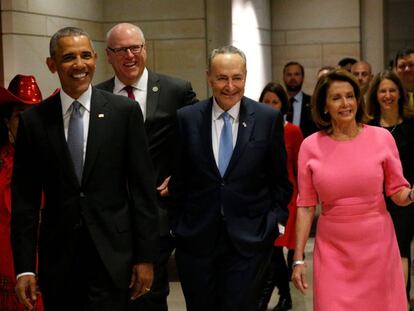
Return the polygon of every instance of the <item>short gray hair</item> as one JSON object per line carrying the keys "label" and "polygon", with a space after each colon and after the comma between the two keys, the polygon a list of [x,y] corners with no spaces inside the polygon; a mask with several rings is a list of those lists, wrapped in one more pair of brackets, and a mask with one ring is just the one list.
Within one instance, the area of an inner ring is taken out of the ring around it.
{"label": "short gray hair", "polygon": [[88,38],[90,42],[92,49],[94,50],[93,44],[88,33],[82,29],[81,28],[73,27],[66,27],[59,30],[51,37],[49,47],[49,52],[51,57],[52,57],[56,54],[58,42],[61,38],[65,37],[69,37],[84,36]]}
{"label": "short gray hair", "polygon": [[246,59],[246,57],[243,51],[242,51],[236,47],[229,45],[228,46],[224,46],[217,48],[213,50],[212,51],[208,59],[208,70],[210,73],[211,69],[212,62],[215,56],[221,54],[237,54],[241,57],[245,67],[247,66]]}

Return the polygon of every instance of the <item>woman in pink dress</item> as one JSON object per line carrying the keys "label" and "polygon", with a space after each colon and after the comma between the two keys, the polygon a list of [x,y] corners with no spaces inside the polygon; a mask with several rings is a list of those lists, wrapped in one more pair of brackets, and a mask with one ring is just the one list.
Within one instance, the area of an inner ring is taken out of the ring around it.
{"label": "woman in pink dress", "polygon": [[[14,142],[17,132],[19,113],[32,105],[40,103],[42,99],[40,91],[33,76],[16,75],[11,82],[8,89],[0,87],[0,192],[0,311],[17,311],[26,310],[23,304],[19,303],[14,288],[16,283],[10,237],[11,205],[11,191],[10,187],[13,167],[14,149]],[[36,305],[36,311],[43,311],[43,306],[41,298],[39,298]]]}
{"label": "woman in pink dress", "polygon": [[[258,311],[265,311],[275,286],[279,288],[279,300],[273,311],[283,311],[292,309],[292,302],[289,285],[290,275],[289,270],[284,257],[283,247],[288,248],[288,264],[290,267],[295,245],[296,200],[297,196],[297,160],[300,146],[303,140],[303,136],[300,128],[292,123],[285,121],[284,132],[284,136],[287,158],[287,167],[289,179],[293,186],[293,191],[291,200],[288,205],[289,213],[288,221],[283,235],[280,235],[275,241],[271,260],[265,277],[264,286],[261,292],[261,297],[259,301]],[[286,93],[283,87],[279,83],[270,82],[264,88],[260,96],[259,101],[269,105],[276,109],[279,109],[284,116],[288,110],[289,101]]]}
{"label": "woman in pink dress", "polygon": [[314,311],[365,311],[370,310],[407,311],[404,281],[400,257],[393,224],[386,207],[383,192],[398,205],[405,206],[413,201],[414,195],[403,175],[397,148],[393,137],[387,130],[363,124],[367,119],[357,81],[348,73],[341,70],[335,70],[320,78],[316,86],[312,101],[312,111],[314,119],[322,130],[304,139],[299,154],[298,166],[297,235],[293,267],[293,283],[304,294],[308,286],[306,278],[306,266],[303,255],[317,204],[321,204],[321,214],[319,218],[315,240],[313,285],[314,291]]}

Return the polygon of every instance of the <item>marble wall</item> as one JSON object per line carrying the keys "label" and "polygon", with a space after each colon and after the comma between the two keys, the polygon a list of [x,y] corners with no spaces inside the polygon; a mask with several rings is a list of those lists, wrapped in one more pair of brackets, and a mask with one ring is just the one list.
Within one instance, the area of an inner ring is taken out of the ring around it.
{"label": "marble wall", "polygon": [[303,88],[307,93],[311,94],[315,85],[317,72],[320,67],[326,65],[336,65],[341,58],[348,57],[360,58],[360,9],[358,0],[277,0],[272,2],[272,50],[273,78],[277,81],[282,81],[284,65],[289,61],[299,61],[305,68],[305,79]]}
{"label": "marble wall", "polygon": [[3,66],[3,79],[6,86],[16,73],[34,74],[38,78],[41,89],[47,96],[58,84],[57,77],[49,73],[45,64],[50,36],[59,28],[70,25],[81,27],[91,34],[99,57],[94,82],[99,82],[111,76],[113,71],[106,61],[105,50],[105,33],[114,24],[125,21],[135,23],[142,28],[146,36],[148,53],[148,67],[156,71],[191,80],[199,98],[205,98],[209,93],[205,72],[208,55],[212,49],[225,44],[235,44],[246,52],[248,59],[248,74],[246,94],[256,99],[263,85],[270,80],[281,81],[283,64],[293,59],[304,64],[306,73],[304,88],[309,94],[313,90],[317,70],[323,65],[335,65],[341,57],[365,58],[379,68],[384,61],[381,38],[382,6],[374,5],[378,0],[165,0],[1,0]]}
{"label": "marble wall", "polygon": [[176,0],[172,1],[156,0],[149,1],[65,0],[1,0],[4,84],[8,85],[9,81],[18,73],[35,75],[45,96],[50,93],[59,85],[57,76],[49,73],[44,60],[48,57],[48,47],[50,36],[59,29],[66,26],[74,26],[82,28],[91,35],[98,55],[98,62],[94,80],[96,84],[112,75],[112,69],[107,63],[105,53],[105,33],[113,25],[119,22],[126,21],[139,25],[146,35],[148,54],[148,67],[153,70],[191,80],[194,88],[201,98],[207,96],[207,85],[205,79],[206,55],[205,9],[203,0]]}
{"label": "marble wall", "polygon": [[[87,1],[79,0],[1,0],[1,6],[2,36],[4,85],[8,85],[10,80],[18,73],[35,75],[45,98],[59,85],[57,76],[50,73],[45,62],[49,55],[48,51],[50,36],[59,29],[66,26],[74,26],[82,28],[90,33],[99,55],[103,48],[103,34],[101,21],[103,16],[102,0],[91,0]],[[98,61],[96,77],[103,77],[104,71],[105,59],[101,57]]]}

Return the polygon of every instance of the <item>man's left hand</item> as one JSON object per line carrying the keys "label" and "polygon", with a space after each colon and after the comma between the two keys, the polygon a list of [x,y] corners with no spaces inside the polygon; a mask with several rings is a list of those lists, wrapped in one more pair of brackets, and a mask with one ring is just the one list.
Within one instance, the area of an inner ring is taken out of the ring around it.
{"label": "man's left hand", "polygon": [[156,188],[159,193],[160,196],[163,197],[169,196],[168,184],[171,176],[170,176],[166,178],[161,185]]}
{"label": "man's left hand", "polygon": [[153,281],[154,276],[153,265],[152,263],[140,263],[133,266],[130,285],[129,286],[131,289],[131,300],[134,300],[150,291]]}

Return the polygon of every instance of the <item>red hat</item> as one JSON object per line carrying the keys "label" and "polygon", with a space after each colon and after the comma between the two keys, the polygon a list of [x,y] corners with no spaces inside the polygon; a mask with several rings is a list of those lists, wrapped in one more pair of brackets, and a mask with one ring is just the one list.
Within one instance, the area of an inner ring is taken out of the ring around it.
{"label": "red hat", "polygon": [[29,105],[33,105],[38,104],[42,101],[42,95],[34,76],[28,76],[17,74],[11,81],[9,85],[8,90],[0,86],[0,104],[11,103],[21,103]]}

